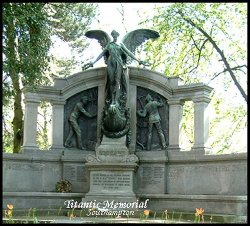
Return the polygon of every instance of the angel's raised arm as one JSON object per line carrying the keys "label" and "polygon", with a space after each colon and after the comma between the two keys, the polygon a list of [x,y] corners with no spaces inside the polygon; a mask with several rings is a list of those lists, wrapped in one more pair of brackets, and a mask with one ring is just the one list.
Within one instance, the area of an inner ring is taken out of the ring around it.
{"label": "angel's raised arm", "polygon": [[94,65],[104,54],[104,49],[98,57],[97,57],[95,61],[91,62],[90,62],[86,64],[82,67],[82,70],[85,70],[89,68],[94,66]]}
{"label": "angel's raised arm", "polygon": [[101,46],[102,46],[103,50],[96,59],[96,60],[87,64],[83,66],[83,70],[85,70],[90,67],[93,67],[94,64],[103,57],[106,50],[106,48],[108,44],[111,40],[108,34],[105,32],[101,30],[90,30],[85,33],[85,36],[89,37],[87,38],[97,39]]}
{"label": "angel's raised arm", "polygon": [[103,49],[103,50],[96,59],[97,60],[95,60],[91,63],[94,64],[98,61],[103,57],[106,50],[106,48]]}

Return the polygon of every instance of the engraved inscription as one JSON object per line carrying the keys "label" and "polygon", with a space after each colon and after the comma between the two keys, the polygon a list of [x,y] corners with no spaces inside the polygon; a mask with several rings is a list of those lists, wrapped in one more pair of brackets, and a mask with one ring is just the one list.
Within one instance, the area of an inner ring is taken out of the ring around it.
{"label": "engraved inscription", "polygon": [[104,150],[106,151],[99,151],[100,156],[101,155],[112,156],[121,156],[122,154],[122,156],[126,154],[126,152],[122,151],[116,151],[118,150],[112,151]]}
{"label": "engraved inscription", "polygon": [[44,168],[45,164],[40,163],[36,163],[30,164],[28,162],[25,164],[23,164],[23,162],[18,163],[12,162],[12,164],[8,164],[8,165],[6,164],[4,168],[8,170],[15,170],[22,171],[20,170],[35,171],[40,171]]}
{"label": "engraved inscription", "polygon": [[71,165],[65,165],[63,171],[64,179],[66,179],[72,182],[87,182],[88,180],[88,176],[87,171],[85,167],[86,166],[79,165],[81,166]]}
{"label": "engraved inscription", "polygon": [[171,179],[178,179],[181,175],[182,173],[183,175],[184,169],[185,168],[171,168],[173,169],[169,169],[168,173],[168,177]]}
{"label": "engraved inscription", "polygon": [[233,165],[226,164],[224,165],[219,165],[221,166],[215,165],[197,165],[189,166],[173,167],[169,168],[169,169],[167,172],[167,177],[173,180],[176,180],[183,176],[195,173],[195,172],[204,173],[207,175],[212,175],[212,176],[216,175],[220,175],[222,173],[228,173],[238,171],[236,172],[244,171],[244,166],[242,165]]}
{"label": "engraved inscription", "polygon": [[143,183],[145,183],[149,185],[155,185],[161,183],[164,177],[164,167],[158,166],[143,166],[142,169],[142,179]]}
{"label": "engraved inscription", "polygon": [[107,190],[115,190],[120,191],[118,190],[128,189],[131,185],[131,175],[127,173],[96,173],[93,175],[93,179],[92,184],[95,188],[101,188]]}
{"label": "engraved inscription", "polygon": [[77,172],[76,170],[77,174],[76,178],[77,182],[87,182],[87,175],[86,168],[83,166],[77,166]]}
{"label": "engraved inscription", "polygon": [[[202,171],[214,173],[219,172],[228,172],[235,171],[235,167],[239,167],[236,165],[219,165],[221,166],[215,165],[196,165],[198,166],[193,166],[185,167],[185,172],[192,172],[197,171],[201,172]],[[240,170],[240,168],[237,169]]]}
{"label": "engraved inscription", "polygon": [[64,179],[66,179],[70,181],[76,181],[76,168],[75,166],[67,165],[63,167],[65,168],[64,169],[63,176],[64,174]]}

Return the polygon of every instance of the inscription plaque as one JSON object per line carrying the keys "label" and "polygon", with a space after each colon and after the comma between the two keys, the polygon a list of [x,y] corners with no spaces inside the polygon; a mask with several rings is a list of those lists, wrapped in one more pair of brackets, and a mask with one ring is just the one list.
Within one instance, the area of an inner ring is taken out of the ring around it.
{"label": "inscription plaque", "polygon": [[92,188],[92,190],[100,191],[105,190],[114,191],[118,192],[126,190],[126,191],[131,188],[132,188],[132,177],[130,173],[124,172],[115,173],[113,172],[97,172],[93,173],[91,182]]}
{"label": "inscription plaque", "polygon": [[76,170],[77,174],[77,182],[87,182],[87,171],[85,167],[83,166],[77,166],[77,172]]}
{"label": "inscription plaque", "polygon": [[10,164],[4,164],[4,168],[5,170],[9,170],[20,171],[20,170],[27,171],[41,171],[45,166],[45,164],[41,163],[35,163],[31,165],[32,164],[24,164],[21,162],[13,162]]}
{"label": "inscription plaque", "polygon": [[165,194],[165,166],[162,164],[153,164],[155,165],[149,164],[145,164],[141,166],[140,166],[138,171],[137,172],[137,182],[136,180],[137,188],[137,192],[140,193],[159,194]]}
{"label": "inscription plaque", "polygon": [[85,167],[83,166],[69,165],[65,165],[63,171],[64,179],[66,179],[72,182],[87,182],[87,171]]}
{"label": "inscription plaque", "polygon": [[155,185],[161,183],[164,177],[164,167],[158,166],[143,166],[142,169],[142,179],[143,183],[145,183],[149,185]]}
{"label": "inscription plaque", "polygon": [[64,170],[63,175],[64,175],[64,179],[66,179],[70,181],[76,181],[76,167],[74,166],[66,165],[68,166],[64,166]]}

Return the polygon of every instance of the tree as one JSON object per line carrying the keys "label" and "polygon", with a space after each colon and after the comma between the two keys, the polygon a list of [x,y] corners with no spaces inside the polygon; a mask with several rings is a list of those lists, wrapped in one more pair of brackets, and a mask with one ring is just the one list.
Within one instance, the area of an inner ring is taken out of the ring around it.
{"label": "tree", "polygon": [[23,124],[22,93],[21,89],[23,85],[35,88],[43,83],[48,83],[48,77],[46,80],[45,72],[48,71],[49,55],[49,50],[52,44],[51,37],[55,35],[67,42],[74,48],[86,48],[83,35],[95,14],[96,7],[91,4],[79,3],[75,4],[63,3],[4,3],[3,7],[3,93],[4,98],[3,100],[4,106],[7,106],[12,98],[14,106],[13,129],[13,153],[19,152],[22,144]]}
{"label": "tree", "polygon": [[[245,33],[246,31],[247,13],[246,4],[242,3],[193,3],[189,4],[185,3],[176,3],[164,8],[158,8],[156,13],[152,21],[154,29],[158,30],[161,35],[160,41],[154,43],[155,51],[152,57],[154,60],[154,68],[167,62],[168,66],[164,72],[173,76],[183,76],[185,81],[186,76],[193,77],[196,72],[202,67],[210,68],[214,67],[215,58],[219,63],[221,70],[213,73],[211,69],[206,73],[206,77],[213,79],[223,74],[229,75],[247,103],[247,94],[242,81],[246,76],[246,71],[247,67],[246,62],[246,43],[242,43],[242,38],[237,34],[233,34],[235,30]],[[162,52],[166,56],[157,55],[156,52]]]}
{"label": "tree", "polygon": [[[211,103],[215,108],[220,110],[215,112],[216,117],[211,122],[211,133],[214,139],[211,142],[212,146],[221,146],[217,150],[222,152],[230,147],[232,143],[236,141],[235,136],[240,136],[240,132],[246,128],[246,110],[247,96],[246,89],[247,57],[246,38],[247,12],[246,3],[175,3],[170,4],[166,7],[157,7],[154,17],[143,22],[151,26],[161,34],[160,38],[153,42],[146,45],[146,49],[150,48],[152,51],[147,53],[149,61],[153,62],[152,68],[159,70],[169,76],[180,76],[185,84],[198,82],[202,82],[214,84],[216,90],[213,94]],[[236,87],[236,89],[242,97],[243,103],[234,101],[236,94],[233,97],[232,87]],[[188,125],[188,120],[192,120],[188,113],[186,116],[183,127],[190,135],[192,132]],[[224,124],[228,124],[227,129],[222,129]],[[186,113],[190,111],[189,106],[187,106]]]}
{"label": "tree", "polygon": [[[4,57],[3,66],[3,70],[5,77],[4,82],[4,88],[8,86],[7,93],[6,91],[3,98],[9,98],[9,91],[11,91],[11,95],[14,99],[14,117],[12,122],[13,126],[14,138],[13,153],[18,152],[20,149],[22,141],[23,121],[23,112],[21,104],[22,101],[21,80],[24,85],[37,84],[42,72],[47,66],[47,55],[50,45],[49,33],[48,30],[46,12],[43,10],[44,4],[30,3],[4,3],[3,8],[3,53]],[[7,99],[4,99],[4,103],[8,102]]]}

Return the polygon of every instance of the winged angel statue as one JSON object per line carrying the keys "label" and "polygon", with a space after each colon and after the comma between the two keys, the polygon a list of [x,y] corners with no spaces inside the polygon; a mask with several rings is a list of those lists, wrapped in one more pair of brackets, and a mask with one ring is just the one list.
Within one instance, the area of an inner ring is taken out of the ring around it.
{"label": "winged angel statue", "polygon": [[98,40],[101,45],[103,49],[99,56],[94,61],[84,65],[82,70],[85,70],[92,66],[103,57],[105,62],[107,65],[107,75],[105,104],[104,111],[102,121],[102,130],[106,136],[115,138],[120,137],[124,135],[128,132],[129,128],[128,118],[129,116],[128,109],[126,109],[127,93],[127,81],[126,76],[127,64],[131,63],[134,60],[145,66],[151,65],[147,62],[138,60],[135,55],[136,48],[140,46],[144,42],[149,39],[155,39],[159,37],[159,33],[155,31],[148,29],[138,29],[128,33],[124,36],[120,45],[116,44],[119,33],[114,30],[110,33],[113,38],[113,42],[107,33],[101,30],[91,30],[86,32],[85,35],[89,38],[93,38]]}

